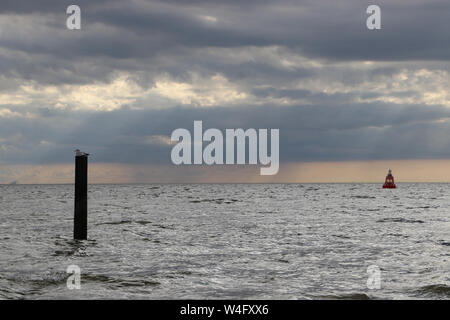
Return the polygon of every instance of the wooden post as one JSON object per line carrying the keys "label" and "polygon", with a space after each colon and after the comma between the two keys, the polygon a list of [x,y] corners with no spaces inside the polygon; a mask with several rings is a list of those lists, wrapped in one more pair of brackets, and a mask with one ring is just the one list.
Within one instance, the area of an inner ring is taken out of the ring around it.
{"label": "wooden post", "polygon": [[88,171],[88,154],[76,154],[75,161],[75,192],[74,215],[74,239],[79,240],[87,240],[87,193]]}

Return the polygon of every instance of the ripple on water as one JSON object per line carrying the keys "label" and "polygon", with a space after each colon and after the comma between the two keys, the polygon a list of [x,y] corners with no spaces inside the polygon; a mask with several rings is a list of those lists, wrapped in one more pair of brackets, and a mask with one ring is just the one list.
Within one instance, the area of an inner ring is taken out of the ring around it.
{"label": "ripple on water", "polygon": [[349,294],[333,295],[313,296],[317,299],[336,300],[368,300],[372,299],[366,294],[364,293],[351,293]]}
{"label": "ripple on water", "polygon": [[[402,184],[392,193],[371,184],[265,185],[95,185],[90,187],[89,219],[89,234],[95,241],[72,241],[73,215],[73,186],[0,186],[2,204],[0,221],[0,298],[67,298],[66,268],[73,263],[81,267],[83,294],[92,297],[115,299],[134,296],[156,299],[165,297],[180,298],[218,299],[271,298],[281,297],[327,299],[355,299],[400,298],[449,299],[448,264],[450,241],[448,234],[449,215],[446,207],[450,200],[450,184]],[[366,291],[367,266],[377,264],[382,272],[383,286],[377,291]]]}
{"label": "ripple on water", "polygon": [[450,297],[450,286],[449,286],[445,284],[432,284],[434,285],[430,285],[424,286],[416,290],[413,290],[413,293],[421,297],[428,298],[449,299]]}
{"label": "ripple on water", "polygon": [[390,222],[407,223],[424,223],[424,221],[420,220],[409,219],[403,218],[384,218],[376,221],[377,223]]}

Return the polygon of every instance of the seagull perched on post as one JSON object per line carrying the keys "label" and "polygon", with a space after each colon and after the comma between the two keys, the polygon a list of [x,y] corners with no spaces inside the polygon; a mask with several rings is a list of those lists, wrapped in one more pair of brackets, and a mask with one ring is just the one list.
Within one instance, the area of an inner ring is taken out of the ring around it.
{"label": "seagull perched on post", "polygon": [[78,149],[75,150],[76,156],[89,156],[89,153],[82,152]]}

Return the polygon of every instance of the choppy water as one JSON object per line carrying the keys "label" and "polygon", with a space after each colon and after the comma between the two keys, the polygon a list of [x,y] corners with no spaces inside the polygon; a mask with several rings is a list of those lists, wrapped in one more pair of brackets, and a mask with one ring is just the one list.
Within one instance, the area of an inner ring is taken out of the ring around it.
{"label": "choppy water", "polygon": [[[397,190],[382,190],[378,184],[312,184],[242,185],[91,185],[89,191],[89,241],[72,241],[73,185],[58,185],[0,186],[0,298],[43,298],[142,298],[149,299],[208,298],[244,299],[405,298],[450,299],[450,184],[400,184]],[[68,290],[66,267],[74,263],[82,269],[80,290]],[[367,289],[368,265],[377,265],[381,270],[381,289]]]}

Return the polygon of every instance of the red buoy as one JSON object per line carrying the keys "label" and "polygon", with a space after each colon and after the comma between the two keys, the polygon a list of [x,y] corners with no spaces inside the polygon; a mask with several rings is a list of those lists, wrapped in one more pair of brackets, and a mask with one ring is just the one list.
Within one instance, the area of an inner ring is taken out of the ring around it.
{"label": "red buoy", "polygon": [[385,182],[383,185],[383,188],[396,188],[396,186],[394,182],[394,177],[393,177],[391,169],[389,169],[388,174],[386,177]]}

